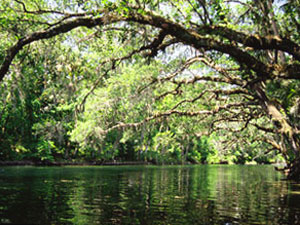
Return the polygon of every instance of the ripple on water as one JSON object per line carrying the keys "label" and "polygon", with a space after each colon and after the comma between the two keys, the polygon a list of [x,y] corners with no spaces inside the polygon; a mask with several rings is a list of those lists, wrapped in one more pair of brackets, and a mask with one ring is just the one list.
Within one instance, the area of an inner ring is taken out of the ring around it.
{"label": "ripple on water", "polygon": [[112,167],[100,168],[96,167],[64,168],[11,168],[5,173],[0,173],[0,223],[16,223],[21,224],[29,221],[40,224],[228,224],[300,224],[300,185],[280,180],[280,176],[272,167],[264,166],[200,166],[174,167]]}

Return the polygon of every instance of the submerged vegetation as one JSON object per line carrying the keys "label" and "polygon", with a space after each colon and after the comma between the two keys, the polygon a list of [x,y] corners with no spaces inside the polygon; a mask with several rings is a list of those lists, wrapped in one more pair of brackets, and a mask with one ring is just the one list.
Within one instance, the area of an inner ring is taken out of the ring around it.
{"label": "submerged vegetation", "polygon": [[70,1],[58,0],[49,1],[39,0],[2,0],[0,7],[0,150],[0,160],[70,161],[74,160],[109,161],[144,161],[162,164],[169,163],[267,163],[286,162],[290,178],[299,179],[300,165],[299,157],[300,145],[300,63],[300,1],[295,1],[249,0],[233,1],[216,0],[202,1],[161,0],[155,1],[138,0],[122,1],[74,0]]}

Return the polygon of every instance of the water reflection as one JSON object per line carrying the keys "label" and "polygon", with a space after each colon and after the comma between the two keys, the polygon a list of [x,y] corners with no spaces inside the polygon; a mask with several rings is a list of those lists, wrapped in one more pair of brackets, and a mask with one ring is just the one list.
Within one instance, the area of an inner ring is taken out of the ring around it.
{"label": "water reflection", "polygon": [[48,168],[18,167],[2,168],[0,175],[0,223],[33,224],[170,224],[300,224],[300,185],[282,180],[281,175],[270,166],[236,166],[217,165],[213,166],[158,167],[82,167]]}

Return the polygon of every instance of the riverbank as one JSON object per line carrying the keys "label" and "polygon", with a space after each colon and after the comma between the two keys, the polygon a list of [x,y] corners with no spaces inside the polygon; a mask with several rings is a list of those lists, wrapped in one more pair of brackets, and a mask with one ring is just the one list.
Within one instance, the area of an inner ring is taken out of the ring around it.
{"label": "riverbank", "polygon": [[0,166],[91,166],[95,165],[104,166],[108,166],[115,165],[113,166],[130,165],[152,165],[154,164],[150,162],[138,161],[127,161],[123,162],[111,161],[99,161],[87,162],[89,161],[81,162],[60,162],[40,161],[36,161],[38,162],[32,161],[0,161]]}
{"label": "riverbank", "polygon": [[[48,161],[36,161],[22,160],[20,161],[0,161],[0,166],[111,166],[142,165],[182,165],[181,163],[175,164],[177,163],[165,164],[158,164],[153,162],[137,161],[58,161],[54,162]],[[276,170],[283,170],[286,166],[286,164],[282,163],[275,163],[273,164]],[[183,164],[185,165],[198,164],[196,163],[187,162]],[[256,163],[245,163],[245,165],[259,165]],[[217,163],[214,164],[228,164],[228,162],[222,162],[224,161]]]}

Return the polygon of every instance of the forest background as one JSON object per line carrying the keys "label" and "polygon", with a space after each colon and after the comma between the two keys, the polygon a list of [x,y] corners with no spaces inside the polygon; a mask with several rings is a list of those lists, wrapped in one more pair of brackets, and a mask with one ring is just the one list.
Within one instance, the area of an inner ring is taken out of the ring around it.
{"label": "forest background", "polygon": [[128,1],[66,0],[3,0],[0,5],[0,79],[0,157],[0,161],[27,160],[52,162],[89,161],[102,163],[109,161],[144,161],[158,164],[203,163],[268,163],[285,162],[292,171],[299,170],[300,64],[299,32],[300,28],[300,1],[276,1],[186,0]]}

